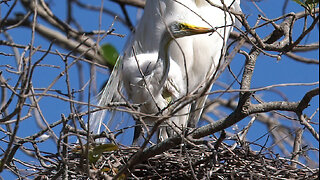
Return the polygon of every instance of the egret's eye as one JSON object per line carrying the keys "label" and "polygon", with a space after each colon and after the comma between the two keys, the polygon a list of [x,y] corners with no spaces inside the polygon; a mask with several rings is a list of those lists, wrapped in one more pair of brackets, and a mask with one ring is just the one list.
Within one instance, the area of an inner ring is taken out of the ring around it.
{"label": "egret's eye", "polygon": [[185,24],[181,23],[179,23],[179,29],[182,30],[188,29],[188,28]]}

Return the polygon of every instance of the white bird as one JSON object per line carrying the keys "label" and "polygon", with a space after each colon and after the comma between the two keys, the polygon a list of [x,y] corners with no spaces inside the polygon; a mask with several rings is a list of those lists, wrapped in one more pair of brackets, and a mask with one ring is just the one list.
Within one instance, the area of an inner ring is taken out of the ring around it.
{"label": "white bird", "polygon": [[[168,29],[165,29],[160,40],[159,52],[142,54],[135,55],[127,59],[123,59],[122,68],[122,80],[129,99],[136,104],[141,104],[140,111],[149,114],[155,114],[167,107],[170,101],[174,101],[186,94],[182,72],[176,62],[170,58],[168,53],[170,44],[173,39],[178,39],[183,37],[212,32],[215,30],[213,29],[193,26],[185,23],[173,22],[168,25]],[[164,127],[159,129],[160,136],[163,139],[169,137]],[[143,118],[144,122],[149,125],[153,125],[156,119],[152,118]],[[170,120],[181,126],[178,118],[173,116]]]}
{"label": "white bird", "polygon": [[[176,40],[177,43],[171,43],[169,54],[171,58],[178,64],[183,75],[185,89],[187,93],[199,90],[206,85],[205,82],[212,77],[214,73],[218,68],[220,57],[223,55],[228,37],[233,28],[232,27],[235,23],[235,19],[231,14],[211,5],[205,0],[149,0],[146,5],[144,14],[136,30],[133,42],[135,42],[140,45],[140,52],[149,52],[159,48],[158,42],[160,42],[161,34],[167,26],[164,25],[176,20],[189,23],[197,26],[218,28],[217,31],[210,36],[204,34],[200,35],[185,37]],[[195,111],[190,113],[189,119],[192,125],[196,125],[202,111],[205,101],[207,97],[205,96],[200,98],[194,103],[192,109]],[[241,11],[240,6],[240,0],[226,0],[222,1],[218,0],[214,1],[211,0],[212,4],[223,7],[223,2],[226,7],[231,7],[236,11]],[[187,116],[180,116],[180,125],[186,126]],[[187,107],[182,111],[187,112],[191,110],[191,107]],[[128,48],[126,52],[130,52]]]}
{"label": "white bird", "polygon": [[[170,44],[168,52],[171,66],[167,72],[167,79],[163,85],[171,81],[179,90],[171,94],[173,98],[181,97],[189,93],[199,90],[208,84],[206,83],[218,69],[219,61],[224,54],[227,40],[230,32],[232,31],[235,20],[233,15],[209,4],[206,0],[147,0],[144,13],[131,39],[125,49],[124,54],[118,63],[116,70],[112,73],[110,80],[101,95],[101,99],[99,105],[109,104],[117,93],[117,90],[123,83],[130,100],[133,102],[143,102],[145,97],[135,93],[136,89],[128,86],[129,82],[127,77],[132,71],[137,72],[137,60],[141,65],[140,69],[147,75],[159,73],[161,74],[161,70],[153,71],[155,64],[155,60],[158,55],[157,52],[161,51],[160,43],[163,32],[166,30],[167,26],[173,22],[185,22],[200,27],[216,28],[216,31],[209,36],[204,34],[200,35],[181,37]],[[177,125],[186,127],[188,118],[192,126],[196,125],[207,97],[205,96],[200,98],[193,103],[192,107],[188,106],[181,110],[181,114],[191,111],[189,116],[178,116]],[[236,11],[241,11],[240,6],[240,0],[211,0],[212,4],[226,9],[231,8]],[[101,115],[94,115],[91,121],[91,129],[96,132],[100,130],[102,119]],[[158,93],[159,96],[152,97],[161,109],[165,103],[162,96]],[[140,110],[146,112],[154,112],[160,110],[155,106],[148,106],[145,110]],[[171,74],[172,73],[182,74],[182,76]],[[135,53],[131,49],[136,49],[136,58]],[[151,65],[142,65],[149,63]],[[153,80],[149,80],[151,84]],[[141,63],[145,61],[148,63]],[[155,90],[160,92],[159,89]]]}

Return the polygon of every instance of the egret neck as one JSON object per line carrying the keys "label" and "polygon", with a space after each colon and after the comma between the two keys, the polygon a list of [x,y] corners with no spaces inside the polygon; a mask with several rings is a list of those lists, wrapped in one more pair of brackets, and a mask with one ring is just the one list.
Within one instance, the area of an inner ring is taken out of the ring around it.
{"label": "egret neck", "polygon": [[163,65],[162,70],[161,78],[159,84],[161,85],[158,87],[162,87],[166,80],[167,79],[170,67],[169,51],[169,47],[171,42],[174,38],[178,38],[195,35],[199,34],[203,34],[213,32],[215,31],[215,29],[202,27],[194,26],[189,24],[183,23],[174,23],[170,25],[169,25],[162,35],[159,47],[158,59],[154,68],[154,69],[159,68]]}

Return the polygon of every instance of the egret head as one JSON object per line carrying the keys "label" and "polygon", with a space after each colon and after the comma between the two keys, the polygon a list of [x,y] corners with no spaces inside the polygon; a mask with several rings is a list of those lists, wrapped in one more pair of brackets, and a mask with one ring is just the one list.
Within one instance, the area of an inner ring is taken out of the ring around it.
{"label": "egret head", "polygon": [[200,27],[185,23],[178,22],[174,21],[176,22],[170,23],[168,27],[171,33],[174,38],[179,38],[183,37],[188,36],[199,34],[203,34],[211,32],[214,32],[214,29],[210,28]]}

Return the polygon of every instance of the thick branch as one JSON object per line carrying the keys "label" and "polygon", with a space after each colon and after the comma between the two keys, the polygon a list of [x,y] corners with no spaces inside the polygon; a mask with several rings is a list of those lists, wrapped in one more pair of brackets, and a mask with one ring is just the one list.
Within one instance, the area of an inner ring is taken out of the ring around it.
{"label": "thick branch", "polygon": [[308,107],[310,102],[312,99],[314,97],[318,95],[319,95],[319,88],[320,87],[316,88],[306,93],[302,100],[300,102],[297,108],[297,111],[295,112],[302,113],[302,111]]}
{"label": "thick branch", "polygon": [[133,6],[141,8],[144,8],[146,1],[144,0],[110,0],[121,4],[124,4]]}

